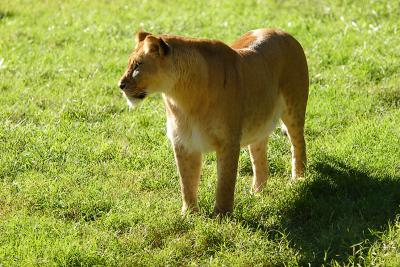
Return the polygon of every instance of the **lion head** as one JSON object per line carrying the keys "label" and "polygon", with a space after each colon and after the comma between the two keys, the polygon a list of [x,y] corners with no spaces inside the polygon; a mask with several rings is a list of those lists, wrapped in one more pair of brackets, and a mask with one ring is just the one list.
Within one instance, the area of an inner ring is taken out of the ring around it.
{"label": "lion head", "polygon": [[129,57],[127,69],[120,79],[118,85],[127,99],[129,105],[133,105],[136,102],[145,98],[148,94],[156,92],[164,92],[168,90],[172,87],[173,83],[171,48],[161,37],[157,37],[147,32],[140,31],[135,35],[136,47]]}

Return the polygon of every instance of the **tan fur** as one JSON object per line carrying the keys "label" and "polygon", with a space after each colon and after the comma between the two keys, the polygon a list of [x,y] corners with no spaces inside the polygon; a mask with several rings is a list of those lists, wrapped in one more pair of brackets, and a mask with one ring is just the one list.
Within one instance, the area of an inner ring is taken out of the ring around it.
{"label": "tan fur", "polygon": [[[307,65],[303,49],[295,39],[283,31],[268,29],[258,29],[245,34],[230,46],[219,41],[164,35],[157,36],[140,31],[136,36],[136,47],[129,59],[128,69],[120,80],[120,86],[128,99],[132,101],[146,93],[162,92],[166,108],[167,118],[167,134],[173,145],[175,158],[179,172],[183,203],[182,213],[188,209],[197,210],[197,193],[200,175],[201,155],[207,151],[217,151],[217,171],[218,177],[215,210],[216,214],[231,212],[233,208],[234,191],[240,147],[249,146],[254,175],[252,188],[254,192],[260,191],[266,182],[268,174],[268,163],[266,157],[266,148],[269,135],[274,128],[277,120],[281,119],[286,127],[292,146],[292,177],[296,178],[304,175],[306,157],[304,135],[304,125],[309,83]],[[135,63],[141,63],[135,71]]]}

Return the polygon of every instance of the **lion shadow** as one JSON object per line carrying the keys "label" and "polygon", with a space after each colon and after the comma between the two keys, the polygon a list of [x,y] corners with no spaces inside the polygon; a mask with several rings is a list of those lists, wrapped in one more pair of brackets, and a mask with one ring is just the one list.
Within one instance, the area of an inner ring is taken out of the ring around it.
{"label": "lion shadow", "polygon": [[294,199],[279,210],[282,219],[278,225],[272,226],[261,223],[268,214],[260,214],[255,218],[236,218],[251,230],[264,232],[268,238],[275,239],[281,238],[273,233],[280,232],[287,234],[292,248],[299,251],[301,264],[321,265],[323,263],[329,263],[333,260],[343,264],[349,261],[350,257],[357,262],[362,254],[367,254],[370,247],[379,237],[379,233],[388,229],[390,223],[396,220],[396,215],[400,214],[400,177],[388,176],[375,176],[351,167],[345,163],[329,158],[321,162],[313,163],[309,168],[316,178],[306,181],[295,190],[301,190]]}

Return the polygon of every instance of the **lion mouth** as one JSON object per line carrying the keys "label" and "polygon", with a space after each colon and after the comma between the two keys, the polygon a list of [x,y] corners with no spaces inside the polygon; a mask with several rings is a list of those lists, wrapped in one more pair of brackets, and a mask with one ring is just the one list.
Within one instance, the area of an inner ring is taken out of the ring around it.
{"label": "lion mouth", "polygon": [[134,92],[127,90],[123,90],[124,95],[128,96],[127,97],[141,100],[145,98],[147,95],[148,94],[144,91]]}
{"label": "lion mouth", "polygon": [[147,93],[145,92],[140,92],[133,97],[139,99],[144,99],[147,95]]}
{"label": "lion mouth", "polygon": [[129,108],[130,109],[137,105],[142,100],[147,96],[147,93],[143,91],[140,92],[135,94],[129,94],[128,92],[124,91],[123,90],[123,94],[127,101]]}

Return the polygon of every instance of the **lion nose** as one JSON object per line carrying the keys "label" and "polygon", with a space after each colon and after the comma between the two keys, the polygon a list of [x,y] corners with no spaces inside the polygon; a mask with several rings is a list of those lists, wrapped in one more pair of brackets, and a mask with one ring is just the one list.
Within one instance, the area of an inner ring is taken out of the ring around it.
{"label": "lion nose", "polygon": [[120,89],[124,89],[126,87],[126,83],[122,81],[119,81],[118,85]]}

